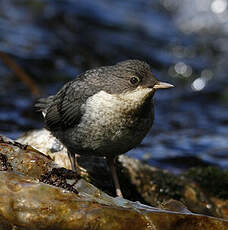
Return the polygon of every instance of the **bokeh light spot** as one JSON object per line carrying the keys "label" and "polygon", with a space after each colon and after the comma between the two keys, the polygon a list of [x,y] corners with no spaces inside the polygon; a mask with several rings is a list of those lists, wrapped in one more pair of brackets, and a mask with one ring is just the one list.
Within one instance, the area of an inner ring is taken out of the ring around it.
{"label": "bokeh light spot", "polygon": [[201,78],[196,78],[198,79],[194,80],[191,86],[193,90],[198,91],[202,90],[205,86],[206,84],[206,79],[199,77]]}
{"label": "bokeh light spot", "polygon": [[190,77],[192,73],[192,69],[191,66],[187,65],[186,64],[182,62],[179,62],[175,64],[174,69],[178,75],[179,74],[182,75],[184,77]]}
{"label": "bokeh light spot", "polygon": [[204,69],[201,73],[201,77],[204,78],[206,78],[206,80],[211,80],[213,77],[213,72],[209,69]]}
{"label": "bokeh light spot", "polygon": [[225,0],[214,0],[211,4],[211,9],[213,13],[218,14],[222,13],[226,10],[227,6],[227,1]]}
{"label": "bokeh light spot", "polygon": [[175,70],[178,74],[182,74],[186,72],[187,68],[187,65],[186,64],[182,62],[177,62],[179,63],[176,63],[174,68]]}

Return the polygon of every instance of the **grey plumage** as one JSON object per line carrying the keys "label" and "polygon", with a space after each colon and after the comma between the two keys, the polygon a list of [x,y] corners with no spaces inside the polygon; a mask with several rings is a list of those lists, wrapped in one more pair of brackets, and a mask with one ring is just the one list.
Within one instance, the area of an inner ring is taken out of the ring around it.
{"label": "grey plumage", "polygon": [[172,85],[165,83],[161,83],[154,77],[148,64],[138,60],[128,60],[112,66],[102,67],[86,71],[85,73],[81,74],[72,81],[66,83],[63,87],[55,96],[51,96],[45,99],[40,99],[36,107],[43,112],[46,128],[50,130],[54,136],[60,140],[67,148],[73,157],[75,153],[80,154],[104,156],[111,158],[128,151],[140,143],[152,125],[153,121],[153,105],[152,98],[156,88],[168,88]]}

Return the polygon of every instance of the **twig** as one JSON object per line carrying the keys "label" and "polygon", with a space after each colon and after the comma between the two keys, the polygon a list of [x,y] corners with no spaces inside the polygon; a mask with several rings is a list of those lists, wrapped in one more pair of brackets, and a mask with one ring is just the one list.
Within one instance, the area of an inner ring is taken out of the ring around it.
{"label": "twig", "polygon": [[37,87],[35,83],[31,78],[9,55],[1,51],[0,52],[0,57],[5,65],[6,65],[15,73],[17,77],[25,83],[25,84],[30,90],[33,95],[38,96],[40,95],[40,91],[38,87]]}

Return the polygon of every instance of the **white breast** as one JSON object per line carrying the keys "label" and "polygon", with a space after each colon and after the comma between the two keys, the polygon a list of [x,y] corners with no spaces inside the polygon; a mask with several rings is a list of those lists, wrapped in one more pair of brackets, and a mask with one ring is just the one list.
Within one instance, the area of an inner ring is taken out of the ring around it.
{"label": "white breast", "polygon": [[[145,128],[144,128],[145,124],[139,124],[137,118],[133,117],[134,111],[141,107],[152,90],[153,89],[145,89],[139,88],[131,92],[116,95],[107,93],[103,91],[100,92],[87,99],[86,103],[81,107],[82,113],[83,115],[80,123],[77,128],[77,135],[75,136],[78,142],[85,148],[93,149],[94,150],[101,149],[101,151],[108,151],[110,145],[115,149],[112,151],[121,151],[121,145],[124,146],[123,151],[127,148],[126,144],[131,145],[135,142],[139,142],[138,140],[143,138],[147,132],[149,123],[145,121],[147,124]],[[141,130],[142,137],[137,136],[134,130]],[[152,118],[150,114],[148,114],[148,119],[151,120]],[[134,127],[135,125],[139,126],[141,125],[144,127]],[[146,129],[144,133],[143,128]]]}

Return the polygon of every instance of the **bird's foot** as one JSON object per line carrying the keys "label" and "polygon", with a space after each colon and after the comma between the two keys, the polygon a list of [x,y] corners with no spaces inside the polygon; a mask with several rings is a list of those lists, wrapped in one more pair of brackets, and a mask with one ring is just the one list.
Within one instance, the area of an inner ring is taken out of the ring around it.
{"label": "bird's foot", "polygon": [[77,166],[76,172],[77,171],[79,171],[81,173],[88,173],[86,169],[78,165]]}
{"label": "bird's foot", "polygon": [[115,163],[115,158],[113,157],[109,157],[108,159],[107,157],[108,164],[110,168],[111,172],[115,187],[116,193],[116,195],[122,198],[123,198],[122,192],[121,191],[119,182],[118,177],[116,172]]}
{"label": "bird's foot", "polygon": [[119,197],[123,198],[122,192],[121,192],[120,188],[116,188],[116,195]]}

